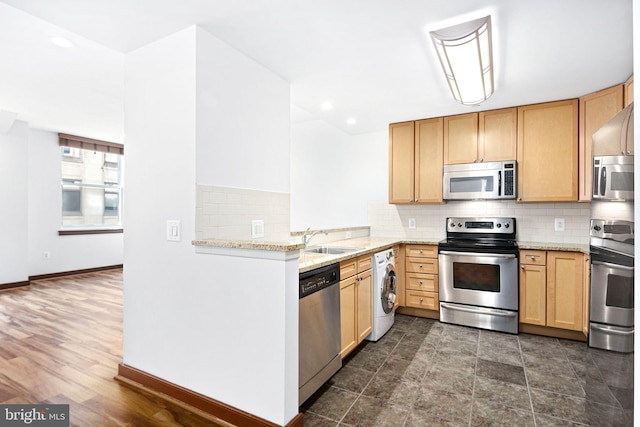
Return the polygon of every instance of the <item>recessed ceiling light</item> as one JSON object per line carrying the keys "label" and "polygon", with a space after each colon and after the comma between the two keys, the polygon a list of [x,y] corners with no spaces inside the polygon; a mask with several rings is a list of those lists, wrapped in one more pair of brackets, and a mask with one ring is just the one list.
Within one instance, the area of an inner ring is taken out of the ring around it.
{"label": "recessed ceiling light", "polygon": [[74,46],[72,42],[65,38],[63,37],[55,36],[50,38],[51,43],[59,47],[65,48],[69,48]]}
{"label": "recessed ceiling light", "polygon": [[356,122],[355,118],[348,118],[346,122],[347,124],[352,125],[356,123]]}
{"label": "recessed ceiling light", "polygon": [[328,101],[325,101],[321,106],[322,110],[327,111],[332,109],[333,107],[332,103]]}

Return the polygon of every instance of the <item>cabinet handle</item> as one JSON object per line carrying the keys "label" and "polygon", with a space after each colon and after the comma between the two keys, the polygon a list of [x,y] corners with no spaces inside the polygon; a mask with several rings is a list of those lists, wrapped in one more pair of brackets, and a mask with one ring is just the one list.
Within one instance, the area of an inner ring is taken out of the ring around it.
{"label": "cabinet handle", "polygon": [[423,298],[420,298],[419,301],[421,304],[423,302]]}
{"label": "cabinet handle", "polygon": [[482,157],[480,160],[481,164],[484,160]]}
{"label": "cabinet handle", "polygon": [[420,287],[421,286],[423,285],[423,281],[421,279],[419,282]]}
{"label": "cabinet handle", "polygon": [[477,159],[474,159],[473,163],[477,163]]}
{"label": "cabinet handle", "polygon": [[521,269],[524,270],[525,269],[525,265],[521,265]]}
{"label": "cabinet handle", "polygon": [[422,248],[421,250],[420,248],[419,253],[422,254],[423,252]]}
{"label": "cabinet handle", "polygon": [[421,265],[420,263],[419,268],[422,269],[423,267],[422,263]]}
{"label": "cabinet handle", "polygon": [[589,262],[590,260],[587,256],[585,259],[585,262]]}
{"label": "cabinet handle", "polygon": [[628,149],[626,152],[627,155],[630,155],[630,151]]}
{"label": "cabinet handle", "polygon": [[532,255],[530,257],[532,261],[535,261],[535,257],[536,256]]}
{"label": "cabinet handle", "polygon": [[625,151],[623,149],[621,152],[621,155],[625,155]]}

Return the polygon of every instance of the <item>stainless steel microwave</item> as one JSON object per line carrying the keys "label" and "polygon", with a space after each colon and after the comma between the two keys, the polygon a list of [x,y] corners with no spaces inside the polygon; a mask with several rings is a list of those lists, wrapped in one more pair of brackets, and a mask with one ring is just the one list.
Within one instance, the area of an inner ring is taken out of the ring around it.
{"label": "stainless steel microwave", "polygon": [[634,200],[634,160],[633,156],[594,156],[593,161],[593,191],[592,198],[595,200]]}
{"label": "stainless steel microwave", "polygon": [[477,200],[500,199],[516,199],[516,161],[504,161],[502,162],[495,162],[443,165],[443,199],[448,200]]}

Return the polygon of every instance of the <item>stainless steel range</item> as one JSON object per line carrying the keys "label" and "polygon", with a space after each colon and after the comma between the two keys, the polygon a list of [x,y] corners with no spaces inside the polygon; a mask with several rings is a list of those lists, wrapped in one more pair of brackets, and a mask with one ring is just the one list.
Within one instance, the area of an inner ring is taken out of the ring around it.
{"label": "stainless steel range", "polygon": [[632,352],[634,345],[634,223],[629,221],[592,219],[590,235],[591,276],[589,346],[602,349],[620,352]]}
{"label": "stainless steel range", "polygon": [[516,241],[516,218],[474,218],[447,218],[446,231],[446,240],[439,243],[439,286],[440,318],[442,322],[450,323],[518,334],[518,249]]}

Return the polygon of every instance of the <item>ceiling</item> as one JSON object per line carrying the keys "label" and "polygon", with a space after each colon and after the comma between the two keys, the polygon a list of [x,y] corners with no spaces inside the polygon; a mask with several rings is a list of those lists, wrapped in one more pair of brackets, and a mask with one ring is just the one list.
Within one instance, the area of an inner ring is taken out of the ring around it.
{"label": "ceiling", "polygon": [[[15,115],[31,127],[123,142],[123,82],[125,53],[196,24],[290,82],[293,122],[321,119],[350,134],[386,130],[388,123],[576,97],[625,81],[632,73],[632,0],[454,0],[348,0],[89,0],[0,0],[0,117]],[[462,106],[453,100],[426,32],[485,15],[492,14],[496,93],[480,106]],[[53,45],[47,40],[57,34],[72,40],[74,47],[65,49]],[[329,100],[335,108],[325,112],[320,105]],[[347,118],[355,118],[355,123],[347,124]]]}

